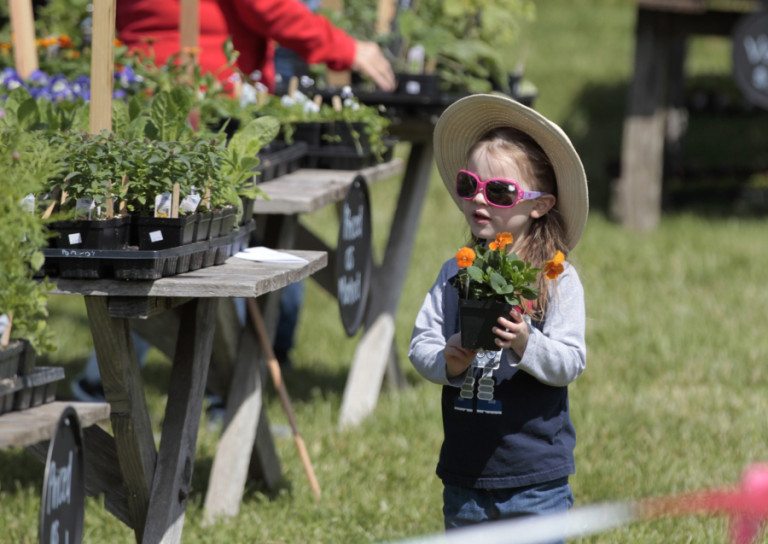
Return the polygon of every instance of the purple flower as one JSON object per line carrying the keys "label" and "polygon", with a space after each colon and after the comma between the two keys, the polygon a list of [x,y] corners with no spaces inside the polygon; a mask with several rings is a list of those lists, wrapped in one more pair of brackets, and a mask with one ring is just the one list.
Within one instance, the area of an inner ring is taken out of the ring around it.
{"label": "purple flower", "polygon": [[42,87],[46,86],[49,82],[49,76],[44,72],[42,70],[36,69],[27,77],[27,82]]}
{"label": "purple flower", "polygon": [[122,100],[126,98],[127,94],[124,89],[115,89],[112,94],[113,99]]}

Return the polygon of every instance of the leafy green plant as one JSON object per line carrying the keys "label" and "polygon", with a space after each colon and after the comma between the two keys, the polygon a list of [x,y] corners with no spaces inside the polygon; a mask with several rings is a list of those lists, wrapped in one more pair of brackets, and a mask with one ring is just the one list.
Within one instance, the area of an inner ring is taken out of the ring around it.
{"label": "leafy green plant", "polygon": [[512,235],[508,233],[500,233],[493,242],[487,244],[476,244],[474,248],[464,247],[457,252],[456,257],[459,272],[451,281],[453,286],[457,288],[462,298],[469,299],[495,299],[516,306],[521,305],[523,300],[534,300],[539,296],[535,284],[540,270],[520,258],[514,253],[508,253],[506,247],[512,243]]}
{"label": "leafy green plant", "polygon": [[89,218],[96,219],[103,218],[109,215],[107,209],[110,198],[114,210],[118,200],[126,198],[126,190],[120,181],[130,166],[126,143],[112,134],[104,133],[97,135],[90,135],[80,132],[68,131],[52,135],[50,140],[66,150],[65,171],[62,175],[52,177],[47,188],[51,192],[55,186],[67,193],[67,204],[70,209],[78,199],[89,199],[93,201],[95,213]]}
{"label": "leafy green plant", "polygon": [[5,173],[0,178],[0,251],[3,256],[0,266],[0,314],[13,315],[12,338],[26,338],[39,353],[53,350],[52,340],[47,328],[47,294],[52,286],[45,281],[39,282],[32,278],[42,267],[44,259],[41,249],[47,245],[47,236],[43,221],[35,206],[27,210],[21,201],[39,192],[45,180],[58,174],[63,168],[64,149],[46,140],[40,133],[4,128],[0,130],[0,169]]}
{"label": "leafy green plant", "polygon": [[519,42],[523,25],[532,20],[535,14],[535,6],[532,0],[418,0],[399,13],[397,21],[402,44],[397,64],[407,71],[407,54],[411,47],[419,44],[424,48],[427,66],[433,66],[447,88],[473,92],[486,92],[495,87],[507,90],[507,74],[515,71],[520,60]]}
{"label": "leafy green plant", "polygon": [[258,152],[277,136],[280,126],[278,121],[273,117],[261,117],[252,120],[238,130],[226,145],[219,147],[219,154],[220,164],[218,177],[211,177],[211,207],[216,208],[225,205],[238,203],[240,196],[255,198],[262,193],[253,182],[254,170],[259,164]]}

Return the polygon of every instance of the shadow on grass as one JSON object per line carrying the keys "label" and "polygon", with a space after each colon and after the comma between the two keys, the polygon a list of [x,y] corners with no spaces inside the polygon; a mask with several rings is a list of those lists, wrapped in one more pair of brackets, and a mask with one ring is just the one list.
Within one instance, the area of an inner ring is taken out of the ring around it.
{"label": "shadow on grass", "polygon": [[21,449],[10,449],[8,450],[0,450],[0,489],[7,493],[11,493],[20,488],[26,488],[31,487],[39,490],[41,489],[45,468],[44,464],[39,461],[29,453]]}
{"label": "shadow on grass", "polygon": [[[695,76],[687,78],[684,102],[688,115],[688,127],[677,154],[668,154],[664,164],[663,207],[665,211],[684,211],[706,215],[752,215],[768,213],[768,131],[763,130],[768,122],[768,113],[746,104],[729,76]],[[619,176],[623,126],[628,85],[618,82],[612,85],[586,84],[573,102],[570,117],[561,124],[582,158],[589,179],[590,207],[609,216],[612,185]]]}

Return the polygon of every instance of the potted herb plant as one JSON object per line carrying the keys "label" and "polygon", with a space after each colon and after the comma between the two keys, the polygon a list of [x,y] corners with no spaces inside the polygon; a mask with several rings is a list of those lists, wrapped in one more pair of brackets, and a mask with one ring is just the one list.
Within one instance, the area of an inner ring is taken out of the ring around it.
{"label": "potted herb plant", "polygon": [[127,245],[130,220],[125,210],[120,211],[118,203],[126,198],[126,188],[122,181],[125,168],[124,143],[113,135],[103,134],[91,136],[85,133],[67,131],[52,136],[51,140],[66,148],[66,170],[63,176],[52,179],[49,189],[52,194],[56,188],[61,192],[61,211],[59,215],[65,218],[50,223],[50,228],[56,231],[58,236],[52,239],[53,247],[83,249],[121,249]]}
{"label": "potted herb plant", "polygon": [[[513,241],[511,233],[502,232],[489,244],[476,244],[472,247],[463,247],[456,253],[456,261],[459,268],[458,274],[451,279],[451,283],[459,292],[459,309],[462,346],[468,349],[498,350],[492,330],[499,316],[506,316],[514,306],[522,310],[538,297],[538,291],[535,286],[541,270],[521,259],[514,253],[507,250]],[[553,279],[563,271],[564,256],[559,251],[556,256],[545,264],[544,273],[547,278]]]}

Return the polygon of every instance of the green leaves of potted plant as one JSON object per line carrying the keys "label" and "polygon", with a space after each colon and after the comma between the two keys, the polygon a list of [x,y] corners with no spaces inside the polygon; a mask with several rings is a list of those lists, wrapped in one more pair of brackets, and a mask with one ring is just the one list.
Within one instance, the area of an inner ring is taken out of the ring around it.
{"label": "green leaves of potted plant", "polygon": [[[443,90],[476,93],[498,89],[509,93],[508,75],[516,71],[520,63],[519,44],[523,25],[534,18],[535,6],[531,0],[476,0],[469,2],[462,0],[419,0],[400,12],[397,21],[403,44],[397,62],[406,72],[414,73],[413,58],[409,59],[408,54],[415,45],[423,48],[424,58],[415,72],[437,73],[440,77]],[[398,80],[407,81],[409,76],[398,76]]]}
{"label": "green leaves of potted plant", "polygon": [[[462,346],[469,349],[498,350],[495,342],[496,336],[491,332],[499,316],[506,316],[514,306],[523,311],[535,301],[539,294],[535,286],[540,270],[506,249],[513,241],[511,233],[504,232],[497,235],[496,239],[487,245],[477,244],[474,248],[464,247],[457,252],[456,259],[460,272],[449,281],[458,290]],[[546,263],[544,271],[547,278],[553,279],[563,271],[564,255],[559,252],[554,258]]]}
{"label": "green leaves of potted plant", "polygon": [[[5,173],[0,178],[0,250],[0,314],[3,324],[0,334],[0,379],[18,372],[27,373],[31,371],[34,361],[32,349],[42,353],[54,348],[47,326],[47,294],[52,286],[46,281],[38,281],[32,278],[42,267],[44,260],[41,250],[47,242],[43,221],[33,201],[33,195],[39,192],[43,182],[61,169],[62,152],[57,146],[51,146],[40,134],[5,127],[0,130],[0,169]],[[4,402],[0,402],[0,414],[3,410]]]}
{"label": "green leaves of potted plant", "polygon": [[52,135],[51,140],[66,149],[66,175],[53,179],[51,193],[55,187],[64,192],[62,211],[67,219],[56,221],[49,226],[59,233],[54,242],[54,247],[81,249],[121,249],[128,244],[129,218],[125,211],[118,212],[118,202],[125,199],[126,188],[122,181],[127,166],[124,143],[113,135],[103,134],[93,136],[82,133],[68,131]]}

